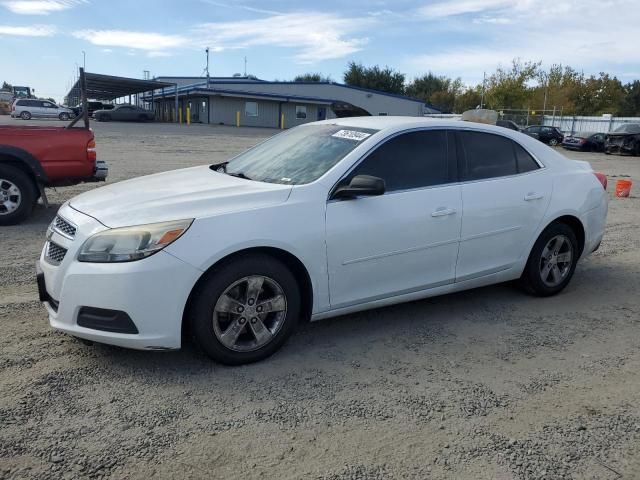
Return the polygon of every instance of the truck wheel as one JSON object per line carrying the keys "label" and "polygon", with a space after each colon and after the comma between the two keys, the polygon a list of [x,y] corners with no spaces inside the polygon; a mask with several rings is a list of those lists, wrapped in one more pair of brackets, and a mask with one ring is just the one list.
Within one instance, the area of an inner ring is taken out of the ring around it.
{"label": "truck wheel", "polygon": [[26,111],[22,111],[24,112],[21,112],[20,117],[24,120],[30,120],[32,116],[31,116],[30,112]]}
{"label": "truck wheel", "polygon": [[11,225],[19,223],[26,219],[30,214],[36,202],[36,196],[35,187],[28,175],[21,170],[13,166],[0,164],[0,225]]}

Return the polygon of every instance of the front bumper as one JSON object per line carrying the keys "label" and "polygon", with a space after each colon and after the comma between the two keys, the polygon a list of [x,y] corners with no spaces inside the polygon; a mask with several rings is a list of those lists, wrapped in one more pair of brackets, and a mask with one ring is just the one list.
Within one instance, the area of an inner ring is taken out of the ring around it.
{"label": "front bumper", "polygon": [[[79,227],[76,236],[73,240],[63,237],[54,231],[49,233],[49,240],[68,249],[59,265],[54,265],[47,256],[47,248],[43,249],[38,265],[41,298],[48,312],[50,325],[55,329],[86,340],[137,349],[179,349],[181,344],[182,318],[187,299],[201,272],[163,250],[145,259],[133,262],[105,264],[77,262],[76,258],[79,248],[89,236],[105,228],[95,220],[64,205],[58,214]],[[111,311],[124,312],[132,321],[138,333],[121,333],[78,325],[82,310],[86,312],[87,307],[93,311],[102,309]]]}

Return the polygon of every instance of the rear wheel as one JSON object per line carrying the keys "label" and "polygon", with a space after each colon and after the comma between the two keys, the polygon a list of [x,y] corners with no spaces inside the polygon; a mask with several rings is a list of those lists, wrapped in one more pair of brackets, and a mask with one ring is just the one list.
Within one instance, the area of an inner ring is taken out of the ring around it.
{"label": "rear wheel", "polygon": [[30,178],[21,170],[10,165],[4,165],[0,164],[0,225],[11,225],[19,223],[27,218],[30,214],[36,201],[36,194],[34,185]]}
{"label": "rear wheel", "polygon": [[538,296],[550,296],[558,293],[565,288],[573,276],[579,255],[578,244],[575,234],[569,226],[559,223],[555,223],[546,228],[535,243],[529,258],[524,272],[521,278],[521,282],[527,291]]}
{"label": "rear wheel", "polygon": [[296,279],[286,266],[272,257],[261,254],[250,254],[220,267],[211,272],[195,293],[191,316],[192,328],[196,342],[214,360],[231,366],[254,362],[268,357],[280,348],[296,327],[300,311],[300,292]]}
{"label": "rear wheel", "polygon": [[32,116],[29,111],[23,111],[22,113],[21,111],[20,117],[24,120],[29,120],[33,117]]}

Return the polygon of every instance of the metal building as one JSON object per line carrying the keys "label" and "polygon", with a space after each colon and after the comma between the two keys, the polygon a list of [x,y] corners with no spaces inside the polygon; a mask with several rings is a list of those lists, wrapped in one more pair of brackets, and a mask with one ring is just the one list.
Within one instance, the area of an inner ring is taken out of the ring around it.
{"label": "metal building", "polygon": [[145,96],[145,100],[153,103],[157,118],[170,121],[176,119],[175,102],[177,92],[179,115],[185,116],[188,109],[192,122],[216,124],[282,128],[287,128],[309,122],[338,117],[372,115],[398,115],[419,116],[441,112],[418,99],[331,82],[288,82],[266,81],[245,77],[214,78],[190,77],[156,77],[156,81],[175,84],[176,88],[157,90]]}

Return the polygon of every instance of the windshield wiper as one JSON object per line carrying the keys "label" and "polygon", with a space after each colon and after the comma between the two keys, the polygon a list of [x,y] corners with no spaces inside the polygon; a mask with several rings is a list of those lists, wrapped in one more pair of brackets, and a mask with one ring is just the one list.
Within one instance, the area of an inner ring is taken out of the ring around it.
{"label": "windshield wiper", "polygon": [[221,162],[216,164],[212,164],[210,167],[211,170],[218,171],[219,169],[223,169],[221,170],[226,173],[226,166],[228,165],[229,161],[224,161],[226,162]]}
{"label": "windshield wiper", "polygon": [[248,180],[252,180],[252,179],[242,172],[230,172],[232,173],[227,173],[228,175]]}

